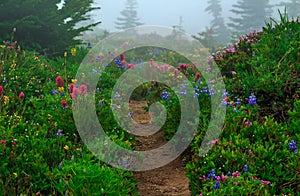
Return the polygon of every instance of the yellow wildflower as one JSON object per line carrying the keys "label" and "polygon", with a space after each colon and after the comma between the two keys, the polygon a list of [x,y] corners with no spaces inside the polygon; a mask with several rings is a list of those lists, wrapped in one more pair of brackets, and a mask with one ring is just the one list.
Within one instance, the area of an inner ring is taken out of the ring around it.
{"label": "yellow wildflower", "polygon": [[64,52],[64,57],[67,57],[67,52]]}
{"label": "yellow wildflower", "polygon": [[64,87],[58,87],[58,91],[61,93],[62,92],[64,92]]}
{"label": "yellow wildflower", "polygon": [[76,83],[78,81],[76,79],[72,79],[71,81],[72,83]]}
{"label": "yellow wildflower", "polygon": [[76,48],[71,48],[71,52],[72,56],[76,56]]}
{"label": "yellow wildflower", "polygon": [[69,150],[69,148],[66,144],[64,147],[65,150]]}
{"label": "yellow wildflower", "polygon": [[6,105],[9,101],[10,100],[8,96],[4,96],[3,99],[4,97],[4,104]]}

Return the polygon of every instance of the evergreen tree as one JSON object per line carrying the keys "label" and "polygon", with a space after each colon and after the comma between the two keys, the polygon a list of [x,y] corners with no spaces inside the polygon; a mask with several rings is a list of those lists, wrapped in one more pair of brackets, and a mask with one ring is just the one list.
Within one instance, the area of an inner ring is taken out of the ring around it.
{"label": "evergreen tree", "polygon": [[58,8],[57,4],[61,3],[61,0],[11,0],[7,1],[1,1],[0,6],[0,39],[9,39],[13,28],[17,28],[14,34],[14,40],[17,40],[21,44],[23,48],[32,49],[39,51],[47,49],[48,52],[52,54],[60,54],[69,47],[80,43],[79,38],[77,41],[76,37],[80,36],[82,32],[89,30],[101,22],[98,22],[84,26],[76,27],[77,24],[82,21],[86,21],[90,19],[89,14],[91,11],[100,8],[92,7],[93,0],[64,0],[61,8]]}
{"label": "evergreen tree", "polygon": [[295,18],[300,17],[300,0],[289,0],[287,1],[282,2],[278,5],[280,6],[284,6],[286,9],[287,13],[290,18]]}
{"label": "evergreen tree", "polygon": [[232,21],[227,25],[232,28],[234,34],[237,35],[246,34],[254,30],[258,30],[262,28],[263,27],[268,16],[270,16],[271,12],[271,7],[269,3],[269,0],[238,0],[237,4],[233,4],[233,9],[231,9],[231,13],[232,12],[238,16],[239,17],[233,18],[235,17],[230,17],[230,21]]}
{"label": "evergreen tree", "polygon": [[206,27],[206,30],[197,34],[197,36],[191,36],[194,38],[198,40],[203,46],[207,48],[214,47],[217,43],[215,30],[211,27],[210,28]]}
{"label": "evergreen tree", "polygon": [[220,44],[227,44],[230,40],[230,34],[225,24],[224,19],[222,16],[222,8],[220,2],[220,0],[209,0],[207,8],[206,7],[205,11],[211,14],[213,18],[211,22],[211,28],[214,30],[215,34],[214,36],[216,41]]}
{"label": "evergreen tree", "polygon": [[121,16],[122,17],[118,17],[116,22],[114,23],[118,26],[115,27],[118,29],[123,29],[132,28],[144,24],[140,22],[139,21],[139,17],[138,19],[136,8],[137,10],[137,1],[135,0],[127,0],[125,3],[125,8],[120,12]]}

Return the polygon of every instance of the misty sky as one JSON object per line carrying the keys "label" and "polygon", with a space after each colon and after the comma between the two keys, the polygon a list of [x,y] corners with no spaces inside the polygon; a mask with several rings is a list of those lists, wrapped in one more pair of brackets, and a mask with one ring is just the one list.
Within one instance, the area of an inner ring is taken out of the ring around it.
{"label": "misty sky", "polygon": [[[138,15],[142,22],[146,25],[161,25],[171,27],[179,24],[179,19],[181,15],[183,19],[183,26],[186,32],[190,34],[195,34],[204,30],[209,25],[211,18],[209,14],[204,11],[207,6],[207,0],[138,0]],[[99,25],[99,28],[105,29],[111,32],[115,31],[115,24],[116,18],[120,16],[120,11],[124,8],[125,0],[96,0],[96,5],[102,8],[93,13],[96,19],[102,21],[102,24]],[[231,9],[232,4],[236,4],[237,0],[222,0],[223,15],[226,21],[228,21],[228,16],[232,16],[232,14],[229,10]],[[270,4],[276,4],[282,0],[272,0]]]}

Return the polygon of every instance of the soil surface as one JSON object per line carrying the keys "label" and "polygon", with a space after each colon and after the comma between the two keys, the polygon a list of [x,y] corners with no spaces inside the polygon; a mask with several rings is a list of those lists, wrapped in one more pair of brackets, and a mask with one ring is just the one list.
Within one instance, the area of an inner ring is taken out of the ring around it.
{"label": "soil surface", "polygon": [[[186,176],[185,170],[185,166],[180,158],[178,158],[170,163],[162,167],[156,169],[145,171],[139,171],[134,173],[134,177],[138,182],[138,193],[142,196],[176,196],[174,195],[183,196],[189,196],[189,180]],[[163,131],[159,131],[153,135],[147,136],[136,136],[136,142],[135,146],[137,151],[145,151],[157,148],[163,145],[167,142],[162,135],[164,135]],[[147,106],[147,102],[143,101],[130,101],[130,108],[134,114],[133,118],[137,123],[144,124],[150,122],[150,117],[149,113],[144,110],[143,107]]]}

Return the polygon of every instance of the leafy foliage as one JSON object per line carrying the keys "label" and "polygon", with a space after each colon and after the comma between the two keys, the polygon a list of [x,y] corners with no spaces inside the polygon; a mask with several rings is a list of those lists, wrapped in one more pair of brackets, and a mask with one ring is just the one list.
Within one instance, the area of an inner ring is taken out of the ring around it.
{"label": "leafy foliage", "polygon": [[[294,20],[290,22],[286,15],[281,15],[281,23],[273,20],[264,27],[262,31],[253,31],[245,36],[240,36],[239,41],[230,48],[225,48],[221,51],[216,52],[210,59],[214,59],[221,69],[229,95],[227,99],[227,114],[221,135],[215,140],[211,140],[211,149],[206,155],[200,156],[201,145],[206,127],[200,127],[191,145],[192,155],[187,161],[187,175],[190,179],[190,186],[192,195],[204,195],[208,194],[219,195],[229,195],[233,194],[244,195],[270,195],[291,194],[296,193],[300,186],[299,177],[299,157],[297,144],[299,143],[299,92],[299,72],[299,41],[300,23]],[[241,99],[241,106],[236,100]]]}
{"label": "leafy foliage", "polygon": [[[300,24],[296,21],[290,22],[286,15],[281,15],[281,24],[273,20],[264,27],[262,31],[254,31],[245,36],[240,36],[240,41],[233,45],[235,53],[223,51],[223,53],[219,52],[215,55],[216,62],[220,67],[222,72],[226,77],[227,90],[231,92],[238,98],[246,94],[248,96],[253,93],[259,96],[258,102],[262,108],[260,112],[263,116],[272,114],[278,120],[285,120],[288,109],[293,107],[293,101],[300,97],[298,89],[300,84],[297,78],[299,78],[299,38]],[[232,72],[237,73],[232,75]]]}
{"label": "leafy foliage", "polygon": [[[1,45],[0,57],[1,61],[0,68],[0,134],[1,138],[0,149],[0,192],[4,195],[20,195],[24,194],[33,195],[74,195],[81,194],[90,195],[94,194],[111,195],[136,195],[136,184],[131,172],[124,171],[105,164],[97,159],[82,142],[78,133],[73,119],[71,94],[68,88],[76,74],[79,64],[87,53],[86,49],[74,48],[63,57],[55,60],[46,59],[31,52],[27,52]],[[117,125],[109,135],[114,141],[125,148],[132,148],[133,138],[127,135]],[[106,127],[114,124],[113,115],[109,114],[109,106],[104,106],[105,110],[101,110],[101,116],[107,120],[102,124]],[[59,86],[57,76],[61,76]],[[99,93],[98,96],[106,96]]]}
{"label": "leafy foliage", "polygon": [[[98,22],[83,26],[78,27],[77,24],[83,21],[89,20],[89,12],[100,8],[90,7],[94,0],[79,1],[65,0],[63,5],[59,10],[57,5],[61,0],[53,0],[49,1],[43,0],[37,1],[27,0],[23,1],[17,0],[12,1],[1,1],[0,6],[0,19],[1,17],[0,28],[1,34],[0,38],[3,40],[10,40],[12,34],[15,39],[19,41],[23,48],[34,50],[43,53],[43,51],[52,54],[61,54],[69,47],[75,46],[80,43],[80,40],[76,39],[83,31],[86,31],[100,23]],[[13,32],[14,27],[16,31]]]}

